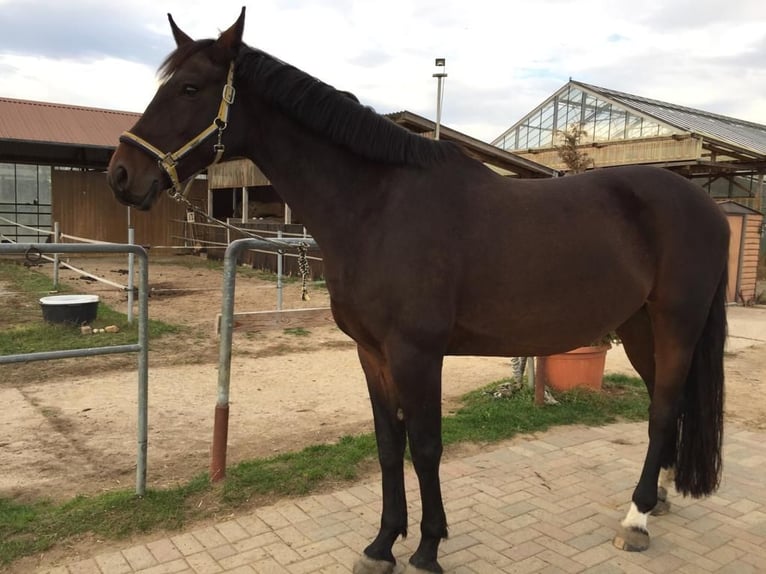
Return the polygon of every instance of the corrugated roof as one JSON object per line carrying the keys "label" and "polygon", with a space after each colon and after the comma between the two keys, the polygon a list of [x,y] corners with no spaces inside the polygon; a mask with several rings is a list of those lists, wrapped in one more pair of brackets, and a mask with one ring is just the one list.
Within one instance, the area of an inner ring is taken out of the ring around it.
{"label": "corrugated roof", "polygon": [[135,113],[60,104],[4,98],[0,98],[0,140],[52,143],[67,145],[116,148],[120,134],[134,125],[141,114]]}
{"label": "corrugated roof", "polygon": [[678,129],[697,134],[714,141],[760,155],[766,155],[766,125],[759,124],[678,105],[579,82],[573,80],[572,83],[647,115]]}

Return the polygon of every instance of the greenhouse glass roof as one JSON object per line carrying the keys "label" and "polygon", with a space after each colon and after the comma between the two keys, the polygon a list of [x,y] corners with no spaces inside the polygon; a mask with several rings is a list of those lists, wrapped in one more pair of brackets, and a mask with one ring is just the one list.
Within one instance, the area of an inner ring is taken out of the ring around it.
{"label": "greenhouse glass roof", "polygon": [[733,118],[603,88],[575,81],[570,81],[533,111],[506,131],[491,143],[508,151],[513,151],[552,148],[557,144],[556,133],[579,124],[585,132],[581,143],[605,142],[653,137],[694,134],[713,144],[746,158],[751,157],[760,159],[766,156],[766,126]]}

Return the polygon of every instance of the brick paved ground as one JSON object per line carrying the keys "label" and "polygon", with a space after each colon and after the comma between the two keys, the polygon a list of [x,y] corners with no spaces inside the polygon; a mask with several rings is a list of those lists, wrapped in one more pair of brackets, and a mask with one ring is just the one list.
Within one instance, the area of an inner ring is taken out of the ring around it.
{"label": "brick paved ground", "polygon": [[[653,544],[646,553],[623,553],[611,545],[614,528],[624,514],[644,456],[646,427],[642,424],[616,424],[601,428],[559,428],[530,439],[520,439],[492,446],[479,455],[447,460],[442,467],[442,481],[451,537],[441,545],[441,562],[447,572],[464,573],[649,573],[766,573],[766,434],[727,427],[723,484],[716,496],[697,501],[674,497],[672,513],[649,521]],[[380,507],[379,482],[373,481],[333,493],[282,502],[229,521],[50,569],[49,574],[188,573],[270,574],[349,573],[355,559],[376,532]],[[397,559],[406,561],[417,543],[420,513],[414,473],[408,472],[411,538],[395,544]]]}

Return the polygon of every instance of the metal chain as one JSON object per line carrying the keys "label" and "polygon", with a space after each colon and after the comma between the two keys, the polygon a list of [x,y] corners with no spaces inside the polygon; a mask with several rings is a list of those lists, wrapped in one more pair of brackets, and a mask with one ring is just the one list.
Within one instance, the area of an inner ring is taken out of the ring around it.
{"label": "metal chain", "polygon": [[307,280],[310,274],[310,268],[307,257],[308,247],[308,243],[303,242],[298,245],[298,266],[302,279],[302,293],[301,297],[302,301],[309,301],[310,299],[307,287]]}

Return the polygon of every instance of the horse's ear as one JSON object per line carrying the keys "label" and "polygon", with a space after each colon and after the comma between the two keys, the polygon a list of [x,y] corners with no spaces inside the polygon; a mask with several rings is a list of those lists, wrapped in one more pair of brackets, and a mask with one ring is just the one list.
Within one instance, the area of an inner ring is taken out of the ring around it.
{"label": "horse's ear", "polygon": [[222,33],[217,41],[217,45],[224,50],[233,58],[237,55],[241,46],[244,27],[245,15],[246,8],[243,6],[239,17],[235,23],[228,29]]}
{"label": "horse's ear", "polygon": [[179,28],[174,21],[171,14],[168,12],[168,18],[171,28],[177,47],[179,47],[185,44],[193,42],[193,39],[190,37]]}

